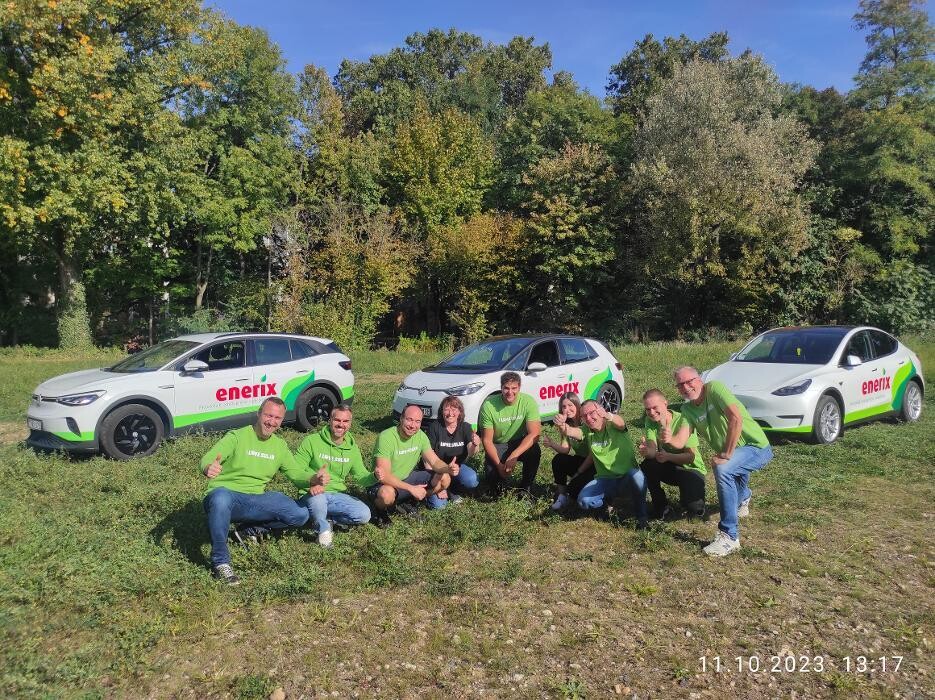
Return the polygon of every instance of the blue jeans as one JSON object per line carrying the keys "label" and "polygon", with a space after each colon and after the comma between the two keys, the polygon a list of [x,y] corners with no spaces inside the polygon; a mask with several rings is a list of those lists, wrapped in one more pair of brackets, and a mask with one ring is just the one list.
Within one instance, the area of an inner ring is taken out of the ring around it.
{"label": "blue jeans", "polygon": [[735,540],[738,536],[738,525],[737,510],[740,503],[752,495],[748,485],[750,473],[764,467],[773,457],[772,449],[768,444],[766,447],[744,446],[736,448],[730,460],[714,468],[714,472],[720,511],[720,520],[718,528]]}
{"label": "blue jeans", "polygon": [[[403,481],[407,484],[425,486],[428,490],[435,474],[431,471],[420,469],[412,471]],[[442,499],[435,495],[427,495],[424,501],[429,509],[443,509],[448,503],[447,499]],[[400,503],[408,500],[412,500],[412,496],[408,491],[401,489],[395,489],[395,495],[394,503]],[[372,486],[367,490],[367,494],[370,499],[375,501],[379,491],[384,486],[380,482]]]}
{"label": "blue jeans", "polygon": [[282,529],[304,525],[308,521],[309,511],[283,493],[270,491],[260,494],[248,494],[233,491],[225,487],[218,487],[204,497],[203,506],[207,516],[207,523],[212,546],[210,559],[213,566],[230,562],[230,555],[227,543],[229,527],[231,522],[256,524],[271,529]]}
{"label": "blue jeans", "polygon": [[611,478],[597,478],[589,482],[581,489],[577,500],[579,507],[586,510],[602,508],[606,502],[612,500],[625,487],[629,488],[633,502],[637,519],[644,522],[647,518],[646,491],[646,482],[642,471],[638,468],[633,468],[621,477]]}
{"label": "blue jeans", "polygon": [[473,492],[479,486],[479,478],[477,472],[471,467],[465,464],[461,464],[459,474],[456,476],[452,477],[452,486],[456,492]]}
{"label": "blue jeans", "polygon": [[308,509],[310,522],[314,523],[318,533],[332,529],[329,520],[342,525],[361,525],[369,522],[371,515],[369,507],[359,499],[344,493],[327,492],[314,496],[307,494],[298,500],[298,504]]}

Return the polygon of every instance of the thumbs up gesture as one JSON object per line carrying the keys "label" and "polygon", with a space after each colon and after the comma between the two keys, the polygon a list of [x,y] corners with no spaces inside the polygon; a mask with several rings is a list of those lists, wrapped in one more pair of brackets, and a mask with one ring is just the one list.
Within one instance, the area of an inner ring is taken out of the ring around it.
{"label": "thumbs up gesture", "polygon": [[324,463],[320,469],[319,469],[314,478],[315,483],[322,486],[327,485],[331,479],[330,474],[328,471],[328,464]]}
{"label": "thumbs up gesture", "polygon": [[220,452],[216,456],[214,461],[205,468],[203,472],[208,479],[212,479],[219,475],[222,471],[221,456]]}

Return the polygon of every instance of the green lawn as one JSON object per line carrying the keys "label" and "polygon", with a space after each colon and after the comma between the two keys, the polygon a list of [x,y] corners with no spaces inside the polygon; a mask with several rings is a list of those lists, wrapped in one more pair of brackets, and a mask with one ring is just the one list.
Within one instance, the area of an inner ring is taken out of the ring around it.
{"label": "green lawn", "polygon": [[[248,551],[232,550],[243,585],[231,591],[212,581],[205,564],[208,548],[200,501],[204,484],[195,464],[217,436],[196,435],[169,442],[150,458],[129,463],[36,455],[8,439],[0,447],[0,469],[6,485],[0,503],[0,695],[7,697],[264,697],[279,686],[291,697],[322,695],[376,697],[600,697],[619,694],[627,697],[930,696],[932,684],[935,402],[928,398],[919,424],[876,423],[850,430],[832,447],[782,441],[769,468],[753,478],[753,514],[742,526],[742,554],[711,561],[699,549],[714,533],[716,517],[707,523],[676,521],[637,534],[628,523],[556,518],[542,502],[473,502],[384,530],[368,526],[337,536],[333,550],[321,551],[311,538],[293,535]],[[357,384],[354,427],[367,457],[387,418],[393,392],[403,375],[440,357],[380,351],[353,355]],[[738,344],[671,344],[616,347],[628,384],[623,413],[636,418],[643,389],[659,385],[672,397],[670,369],[684,362],[707,368],[723,360]],[[111,363],[117,356],[107,351],[79,357],[53,352],[2,351],[1,355],[0,424],[20,428],[29,394],[39,381],[62,372]],[[909,337],[906,342],[920,354],[929,384],[935,379],[935,341]],[[875,660],[875,672],[857,672],[858,655]],[[792,654],[797,671],[770,670]],[[550,480],[547,456],[539,475],[544,488]],[[287,429],[286,439],[295,447],[303,435]],[[709,477],[708,504],[717,509]]]}

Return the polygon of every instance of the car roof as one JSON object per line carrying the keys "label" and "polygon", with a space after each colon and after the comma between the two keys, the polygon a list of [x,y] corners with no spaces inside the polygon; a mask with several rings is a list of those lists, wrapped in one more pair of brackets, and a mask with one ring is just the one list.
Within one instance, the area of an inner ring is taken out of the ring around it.
{"label": "car roof", "polygon": [[766,332],[785,331],[819,330],[844,330],[849,331],[858,328],[862,328],[862,326],[826,324],[827,325],[808,325],[790,326],[778,327],[770,329]]}
{"label": "car roof", "polygon": [[308,336],[294,333],[264,332],[239,331],[237,332],[205,333],[196,333],[179,336],[173,339],[201,343],[206,343],[218,339],[228,337],[290,337],[302,339],[310,339],[322,344],[328,344],[334,342],[326,338],[312,336]]}

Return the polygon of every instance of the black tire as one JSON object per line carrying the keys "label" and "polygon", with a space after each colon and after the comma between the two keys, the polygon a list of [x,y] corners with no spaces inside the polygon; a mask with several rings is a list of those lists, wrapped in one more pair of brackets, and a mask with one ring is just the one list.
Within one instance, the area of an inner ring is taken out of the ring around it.
{"label": "black tire", "polygon": [[296,422],[303,431],[310,431],[329,420],[331,411],[338,403],[338,398],[328,389],[320,386],[310,388],[301,395],[296,403]]}
{"label": "black tire", "polygon": [[841,434],[843,427],[843,418],[840,404],[831,395],[824,395],[817,401],[812,423],[812,441],[817,444],[829,444],[834,442]]}
{"label": "black tire", "polygon": [[165,427],[159,414],[148,406],[137,404],[128,404],[119,407],[106,416],[100,426],[100,441],[103,452],[108,456],[116,460],[124,460],[151,455],[158,448],[164,437]]}
{"label": "black tire", "polygon": [[621,396],[618,388],[614,383],[606,382],[599,389],[596,399],[605,410],[610,413],[617,413],[621,406]]}
{"label": "black tire", "polygon": [[918,382],[913,380],[908,382],[904,392],[899,416],[902,421],[909,422],[915,422],[921,417],[923,402],[922,390]]}

